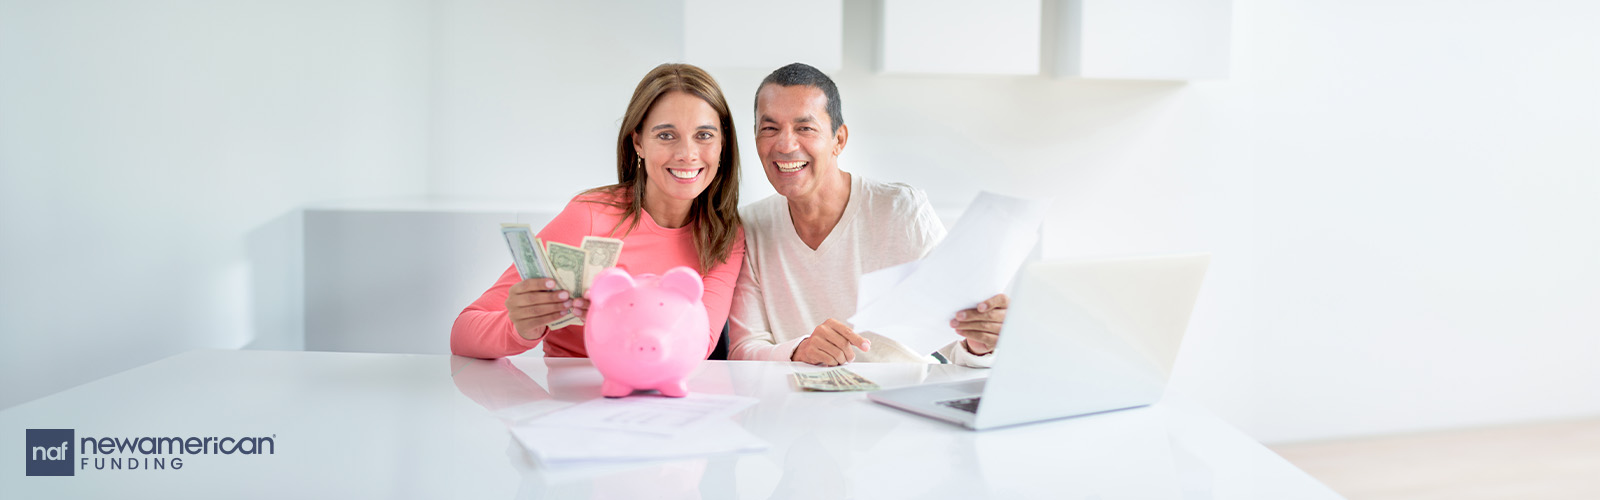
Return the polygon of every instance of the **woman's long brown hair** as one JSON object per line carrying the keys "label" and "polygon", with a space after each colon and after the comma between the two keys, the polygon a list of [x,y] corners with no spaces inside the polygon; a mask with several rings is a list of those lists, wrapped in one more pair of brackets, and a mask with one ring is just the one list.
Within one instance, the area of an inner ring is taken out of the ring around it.
{"label": "woman's long brown hair", "polygon": [[650,109],[661,96],[676,91],[696,96],[710,105],[718,113],[723,141],[717,172],[707,189],[693,200],[688,221],[698,256],[700,272],[705,273],[728,258],[742,223],[738,214],[739,160],[736,136],[732,117],[722,92],[713,78],[703,70],[693,65],[668,63],[657,66],[639,82],[630,100],[618,134],[617,151],[618,183],[591,189],[587,193],[608,194],[594,201],[623,211],[621,220],[612,230],[613,237],[623,224],[629,224],[624,234],[635,229],[644,213],[643,203],[647,174],[633,145],[633,135],[642,132],[643,122]]}

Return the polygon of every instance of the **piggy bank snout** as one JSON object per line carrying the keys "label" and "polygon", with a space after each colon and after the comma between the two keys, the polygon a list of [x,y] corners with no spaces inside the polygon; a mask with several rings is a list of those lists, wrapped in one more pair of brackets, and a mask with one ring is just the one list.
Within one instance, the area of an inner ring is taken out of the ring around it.
{"label": "piggy bank snout", "polygon": [[644,359],[661,359],[665,358],[667,351],[661,332],[653,330],[644,330],[631,335],[625,345],[624,349],[631,356]]}

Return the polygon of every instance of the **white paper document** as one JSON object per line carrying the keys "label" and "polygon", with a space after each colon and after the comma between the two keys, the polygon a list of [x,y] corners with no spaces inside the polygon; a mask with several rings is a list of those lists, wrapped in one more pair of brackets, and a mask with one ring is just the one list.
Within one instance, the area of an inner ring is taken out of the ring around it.
{"label": "white paper document", "polygon": [[856,331],[870,331],[893,339],[920,353],[931,353],[960,338],[948,324],[956,313],[1002,292],[1020,268],[1036,244],[1049,201],[1017,198],[982,191],[969,206],[943,241],[922,260],[865,274],[859,280],[857,312],[848,321]]}
{"label": "white paper document", "polygon": [[577,427],[592,429],[638,432],[663,435],[676,435],[706,424],[722,420],[756,403],[758,399],[744,396],[692,393],[685,397],[679,398],[648,396],[634,396],[622,398],[601,398],[577,404],[526,422],[530,425]]}
{"label": "white paper document", "polygon": [[765,450],[768,444],[727,418],[755,403],[757,399],[741,396],[693,393],[683,398],[636,396],[615,399],[603,398],[582,403],[510,426],[511,432],[540,462],[551,465],[672,459]]}
{"label": "white paper document", "polygon": [[517,425],[510,427],[514,437],[543,464],[555,466],[677,459],[736,453],[757,452],[767,449],[768,444],[731,420],[724,420],[717,423],[697,427],[692,431],[671,436],[633,432],[532,425]]}

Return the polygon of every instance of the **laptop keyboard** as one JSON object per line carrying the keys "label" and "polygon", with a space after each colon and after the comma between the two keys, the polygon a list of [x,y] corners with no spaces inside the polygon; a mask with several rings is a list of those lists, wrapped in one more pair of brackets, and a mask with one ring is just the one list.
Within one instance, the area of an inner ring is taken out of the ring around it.
{"label": "laptop keyboard", "polygon": [[949,400],[936,402],[941,405],[975,414],[982,396],[974,397]]}

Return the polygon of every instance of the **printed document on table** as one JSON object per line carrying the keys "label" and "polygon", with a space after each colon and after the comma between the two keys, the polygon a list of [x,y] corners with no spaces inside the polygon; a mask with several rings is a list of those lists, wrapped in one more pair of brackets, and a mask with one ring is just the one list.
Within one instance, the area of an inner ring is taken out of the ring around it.
{"label": "printed document on table", "polygon": [[1033,200],[982,192],[970,205],[943,241],[922,260],[866,274],[859,279],[857,312],[848,321],[855,331],[869,331],[894,339],[919,353],[930,353],[960,338],[948,324],[956,313],[1004,291],[1038,241],[1040,228],[1049,204],[1049,200]]}
{"label": "printed document on table", "polygon": [[551,465],[673,459],[765,450],[768,444],[728,418],[758,401],[754,398],[730,395],[692,393],[684,398],[645,396],[592,400],[512,425],[510,429],[518,441],[543,463]]}
{"label": "printed document on table", "polygon": [[639,432],[661,435],[676,435],[706,424],[725,419],[757,402],[756,398],[732,395],[692,393],[685,397],[675,398],[652,396],[633,396],[622,398],[601,398],[574,405],[525,422],[524,425],[552,426]]}
{"label": "printed document on table", "polygon": [[678,459],[737,453],[758,452],[767,449],[769,445],[733,421],[724,419],[674,436],[623,431],[519,424],[509,428],[514,437],[542,463],[550,466]]}

